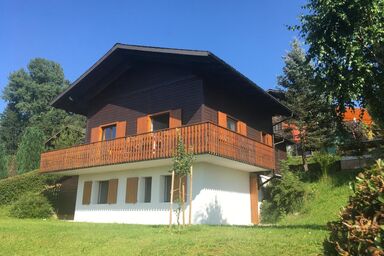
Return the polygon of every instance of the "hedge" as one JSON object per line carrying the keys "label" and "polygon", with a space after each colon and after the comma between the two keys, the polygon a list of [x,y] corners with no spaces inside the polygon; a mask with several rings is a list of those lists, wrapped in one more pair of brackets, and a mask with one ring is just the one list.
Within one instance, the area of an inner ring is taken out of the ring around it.
{"label": "hedge", "polygon": [[53,187],[61,180],[62,176],[49,174],[39,174],[37,170],[2,180],[0,180],[0,205],[8,205],[13,203],[17,201],[23,194],[28,193],[41,193],[45,192],[48,188]]}

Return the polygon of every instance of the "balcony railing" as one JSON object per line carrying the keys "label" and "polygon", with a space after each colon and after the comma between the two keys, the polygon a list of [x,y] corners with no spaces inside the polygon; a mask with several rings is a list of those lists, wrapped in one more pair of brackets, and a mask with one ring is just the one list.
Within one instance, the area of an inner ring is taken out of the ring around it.
{"label": "balcony railing", "polygon": [[106,165],[116,164],[173,157],[176,147],[178,135],[181,136],[187,149],[191,150],[196,154],[210,154],[269,169],[273,169],[275,160],[273,147],[259,142],[209,122],[196,124],[147,133],[111,140],[76,146],[64,149],[45,152],[41,156],[40,172],[50,172],[68,170]]}

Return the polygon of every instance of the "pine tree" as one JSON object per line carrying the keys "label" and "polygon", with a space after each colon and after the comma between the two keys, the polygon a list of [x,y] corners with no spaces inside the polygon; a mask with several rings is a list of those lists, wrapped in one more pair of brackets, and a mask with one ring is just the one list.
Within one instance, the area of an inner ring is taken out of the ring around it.
{"label": "pine tree", "polygon": [[307,171],[308,167],[306,155],[306,151],[323,149],[330,145],[334,140],[335,128],[335,124],[333,116],[334,109],[326,97],[316,90],[316,85],[314,77],[314,69],[310,62],[307,61],[305,53],[301,46],[299,41],[294,40],[292,44],[292,49],[284,58],[285,66],[283,69],[283,75],[278,77],[278,83],[281,89],[285,91],[286,98],[284,102],[293,112],[294,116],[288,122],[290,127],[299,131],[299,146],[300,146],[304,170]]}
{"label": "pine tree", "polygon": [[18,174],[28,172],[34,170],[38,168],[40,163],[40,155],[44,148],[44,134],[38,129],[34,127],[30,127],[26,129],[26,130],[22,138],[20,143],[16,154],[17,170]]}
{"label": "pine tree", "polygon": [[5,178],[9,176],[8,174],[7,165],[7,160],[5,152],[5,148],[3,144],[1,142],[0,145],[0,179]]}

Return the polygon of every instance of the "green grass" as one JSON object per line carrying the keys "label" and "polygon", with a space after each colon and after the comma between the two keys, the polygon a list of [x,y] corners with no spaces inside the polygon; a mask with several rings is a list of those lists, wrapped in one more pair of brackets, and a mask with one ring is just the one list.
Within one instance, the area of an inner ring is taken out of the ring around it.
{"label": "green grass", "polygon": [[312,199],[307,201],[304,206],[305,213],[287,216],[278,225],[270,226],[246,227],[214,226],[197,225],[180,230],[176,228],[170,229],[163,226],[149,226],[133,225],[76,223],[54,220],[20,220],[7,217],[7,208],[0,208],[0,255],[97,255],[205,255],[319,255],[322,251],[322,242],[328,233],[325,227],[326,222],[335,218],[340,207],[346,203],[349,194],[348,179],[344,175],[336,175],[328,180],[315,183],[307,184],[313,191]]}

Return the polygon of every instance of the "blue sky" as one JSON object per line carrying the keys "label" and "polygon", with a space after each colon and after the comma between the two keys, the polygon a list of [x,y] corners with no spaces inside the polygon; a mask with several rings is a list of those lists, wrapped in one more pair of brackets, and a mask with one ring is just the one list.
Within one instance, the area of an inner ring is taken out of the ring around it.
{"label": "blue sky", "polygon": [[[7,84],[9,73],[26,66],[31,58],[41,57],[56,61],[62,65],[67,79],[72,82],[86,70],[117,42],[131,44],[191,49],[208,50],[214,53],[265,89],[276,87],[276,76],[282,72],[283,63],[282,58],[289,49],[289,44],[298,33],[287,30],[286,25],[297,24],[304,0],[290,1],[285,0],[245,1],[206,0],[198,1],[188,0],[163,1],[159,0],[147,1],[143,0],[137,1],[96,1],[78,1],[0,0],[0,90]],[[0,112],[6,104],[0,100]]]}

